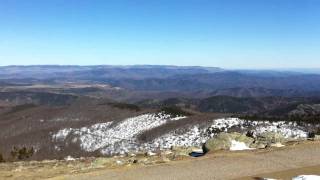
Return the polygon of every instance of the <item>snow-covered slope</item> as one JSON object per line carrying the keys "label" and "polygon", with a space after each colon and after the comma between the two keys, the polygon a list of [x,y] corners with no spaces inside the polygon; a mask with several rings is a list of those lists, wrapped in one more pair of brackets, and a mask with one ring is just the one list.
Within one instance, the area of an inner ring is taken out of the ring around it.
{"label": "snow-covered slope", "polygon": [[69,136],[73,137],[72,142],[79,142],[82,149],[86,151],[91,152],[98,150],[105,154],[109,154],[122,153],[130,151],[138,151],[142,149],[138,145],[137,139],[137,135],[138,135],[145,131],[162,125],[170,121],[174,121],[183,119],[186,117],[172,117],[169,115],[161,113],[156,114],[146,114],[126,119],[119,123],[113,125],[113,122],[102,123],[96,124],[90,127],[85,127],[78,129],[74,129],[70,128],[66,129],[62,129],[52,136],[55,141],[64,141]]}
{"label": "snow-covered slope", "polygon": [[[73,143],[79,142],[82,149],[86,151],[91,152],[98,150],[102,153],[110,155],[115,154],[122,154],[128,152],[151,151],[167,149],[171,148],[173,146],[196,146],[200,147],[204,142],[218,133],[223,132],[236,131],[245,133],[249,130],[253,132],[255,136],[268,131],[277,132],[283,134],[285,137],[294,139],[307,137],[307,132],[301,127],[294,123],[288,122],[248,121],[236,118],[226,118],[213,120],[206,125],[198,125],[188,126],[182,129],[177,129],[173,131],[156,138],[149,142],[144,143],[140,143],[137,138],[142,132],[161,126],[171,121],[183,121],[184,117],[172,117],[169,115],[160,113],[158,114],[146,114],[126,119],[118,123],[111,122],[96,124],[89,127],[85,127],[78,129],[74,129],[70,128],[61,130],[52,135],[55,142],[63,142],[71,138]],[[238,150],[240,145],[238,142],[234,142],[234,148]]]}

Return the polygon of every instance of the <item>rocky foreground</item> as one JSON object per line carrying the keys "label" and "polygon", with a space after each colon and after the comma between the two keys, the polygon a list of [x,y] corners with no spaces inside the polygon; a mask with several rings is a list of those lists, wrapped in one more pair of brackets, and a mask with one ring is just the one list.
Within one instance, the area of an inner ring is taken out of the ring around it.
{"label": "rocky foreground", "polygon": [[86,158],[74,159],[70,157],[60,161],[56,160],[36,162],[26,162],[4,163],[0,164],[0,179],[45,179],[49,178],[58,179],[151,179],[253,179],[253,177],[275,178],[290,179],[295,176],[308,173],[306,174],[320,175],[320,141],[301,141],[299,142],[289,142],[285,143],[286,146],[280,148],[272,147],[264,149],[260,149],[241,151],[212,151],[201,157],[195,158],[186,155],[184,149],[175,149],[171,151],[162,152],[158,154],[139,154],[128,156],[117,156],[110,158]]}

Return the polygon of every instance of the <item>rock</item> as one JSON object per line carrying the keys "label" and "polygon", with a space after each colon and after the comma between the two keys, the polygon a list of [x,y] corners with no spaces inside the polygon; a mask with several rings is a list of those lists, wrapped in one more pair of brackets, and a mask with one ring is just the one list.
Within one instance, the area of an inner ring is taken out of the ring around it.
{"label": "rock", "polygon": [[285,142],[285,138],[282,134],[274,132],[265,132],[257,136],[256,143],[266,144],[269,145],[275,143],[281,143]]}
{"label": "rock", "polygon": [[210,151],[221,150],[229,150],[232,144],[232,140],[245,143],[248,147],[254,142],[254,139],[245,135],[238,133],[220,133],[215,137],[207,141],[204,146],[204,152]]}
{"label": "rock", "polygon": [[199,150],[199,148],[197,147],[186,147],[174,146],[172,147],[171,148],[171,149],[176,156],[189,156],[189,154],[195,150]]}
{"label": "rock", "polygon": [[254,139],[243,134],[239,134],[235,137],[234,141],[235,140],[239,142],[243,142],[248,146],[250,146],[254,141]]}
{"label": "rock", "polygon": [[204,147],[205,147],[204,151],[208,151],[223,150],[229,150],[231,146],[231,141],[232,139],[230,135],[226,133],[220,133],[215,137],[210,139],[206,142]]}

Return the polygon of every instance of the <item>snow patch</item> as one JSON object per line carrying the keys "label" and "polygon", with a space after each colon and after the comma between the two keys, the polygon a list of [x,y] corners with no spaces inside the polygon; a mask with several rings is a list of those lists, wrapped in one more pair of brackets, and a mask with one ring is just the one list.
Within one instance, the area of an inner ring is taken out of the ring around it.
{"label": "snow patch", "polygon": [[320,176],[314,175],[302,175],[292,178],[292,180],[320,180]]}
{"label": "snow patch", "polygon": [[187,118],[186,116],[180,116],[172,118],[171,117],[171,121],[175,121]]}
{"label": "snow patch", "polygon": [[64,141],[68,135],[69,135],[72,130],[71,128],[66,128],[68,129],[63,129],[59,131],[55,134],[53,135],[53,139],[57,141]]}
{"label": "snow patch", "polygon": [[247,150],[252,150],[252,148],[250,148],[243,142],[241,142],[233,140],[232,139],[231,144],[230,150],[232,151]]}
{"label": "snow patch", "polygon": [[71,156],[68,156],[64,158],[66,161],[75,161],[76,159]]}

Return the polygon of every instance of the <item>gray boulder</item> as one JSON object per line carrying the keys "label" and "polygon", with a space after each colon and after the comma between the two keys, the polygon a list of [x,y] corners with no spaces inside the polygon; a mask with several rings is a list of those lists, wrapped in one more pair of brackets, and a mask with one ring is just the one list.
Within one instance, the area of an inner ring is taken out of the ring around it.
{"label": "gray boulder", "polygon": [[213,138],[208,140],[205,144],[204,147],[204,151],[206,152],[210,151],[223,150],[229,150],[232,144],[232,140],[243,142],[249,147],[254,141],[254,139],[243,134],[237,133],[224,133],[224,132],[219,134]]}
{"label": "gray boulder", "polygon": [[192,147],[194,146],[189,147],[177,146],[173,146],[172,148],[171,146],[171,151],[177,156],[189,156],[190,153],[198,150],[200,148],[196,147]]}
{"label": "gray boulder", "polygon": [[255,143],[258,144],[267,145],[265,146],[270,146],[272,144],[281,144],[285,142],[286,140],[284,136],[282,134],[274,132],[265,132],[257,136],[256,141]]}

